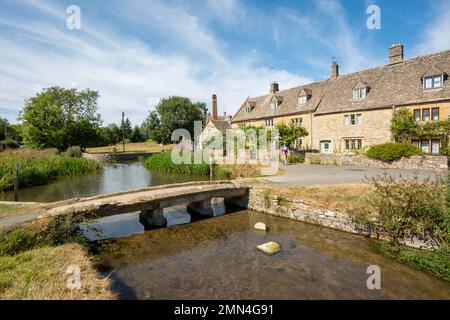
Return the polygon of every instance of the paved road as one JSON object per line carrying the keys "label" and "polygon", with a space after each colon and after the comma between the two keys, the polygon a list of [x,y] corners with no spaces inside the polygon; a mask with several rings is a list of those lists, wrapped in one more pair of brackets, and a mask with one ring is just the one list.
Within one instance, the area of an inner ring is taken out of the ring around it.
{"label": "paved road", "polygon": [[297,165],[282,166],[286,171],[285,175],[258,179],[264,181],[288,186],[293,185],[335,184],[364,183],[369,176],[380,175],[387,173],[395,177],[413,178],[416,174],[419,179],[429,178],[434,179],[438,174],[428,171],[419,171],[392,169],[361,168],[353,167],[332,166],[318,165],[310,165],[301,164]]}

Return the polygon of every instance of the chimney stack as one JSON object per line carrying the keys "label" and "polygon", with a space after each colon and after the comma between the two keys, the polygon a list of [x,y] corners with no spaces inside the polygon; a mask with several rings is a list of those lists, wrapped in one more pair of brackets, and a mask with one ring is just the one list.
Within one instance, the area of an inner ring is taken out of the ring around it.
{"label": "chimney stack", "polygon": [[275,94],[278,92],[279,92],[279,87],[278,83],[274,81],[274,82],[271,83],[270,93]]}
{"label": "chimney stack", "polygon": [[213,120],[217,120],[218,118],[217,102],[217,98],[216,94],[213,94],[212,97],[212,112],[211,119]]}
{"label": "chimney stack", "polygon": [[389,49],[389,65],[391,65],[401,63],[404,61],[404,47],[402,43],[392,45]]}
{"label": "chimney stack", "polygon": [[331,78],[333,79],[337,79],[339,76],[339,64],[338,66],[337,62],[333,62],[332,64],[331,71]]}

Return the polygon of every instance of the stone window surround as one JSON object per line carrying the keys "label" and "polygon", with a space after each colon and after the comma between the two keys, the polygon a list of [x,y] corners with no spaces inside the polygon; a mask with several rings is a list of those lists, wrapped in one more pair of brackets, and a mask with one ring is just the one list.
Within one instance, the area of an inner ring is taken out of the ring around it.
{"label": "stone window surround", "polygon": [[[416,122],[439,121],[440,119],[440,107],[425,107],[421,108],[417,108],[413,110],[413,114],[414,120]],[[424,110],[428,110],[428,120],[424,120]],[[437,118],[435,118],[435,113],[437,109]]]}

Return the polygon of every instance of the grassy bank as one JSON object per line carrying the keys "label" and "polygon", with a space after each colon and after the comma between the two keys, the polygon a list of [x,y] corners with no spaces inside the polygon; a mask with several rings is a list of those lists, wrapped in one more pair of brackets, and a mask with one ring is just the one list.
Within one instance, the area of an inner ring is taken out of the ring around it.
{"label": "grassy bank", "polygon": [[[165,145],[161,147],[158,143],[152,141],[133,143],[125,143],[125,152],[160,152],[163,150],[169,150],[173,148],[173,145]],[[119,153],[123,151],[123,144],[117,144],[115,145],[107,146],[103,147],[89,148],[86,151],[93,154],[100,153],[108,153],[119,152]]]}
{"label": "grassy bank", "polygon": [[62,155],[58,154],[53,150],[39,150],[24,149],[18,150],[7,151],[0,153],[0,191],[12,190],[15,177],[15,168],[17,164],[20,168],[19,175],[19,186],[25,187],[44,184],[57,177],[62,176],[78,175],[94,171],[100,168],[100,164],[95,161],[87,159],[71,157],[67,155]]}
{"label": "grassy bank", "polygon": [[[39,220],[1,230],[0,235],[0,299],[114,299],[115,295],[110,289],[109,279],[101,279],[88,252],[94,250],[93,244],[84,236],[78,226],[80,218],[75,219],[67,216],[43,220]],[[67,267],[76,265],[81,269],[81,289],[70,290],[66,285],[68,274],[66,274]]]}
{"label": "grassy bank", "polygon": [[[99,299],[103,300],[116,298],[115,294],[110,291],[110,280],[106,278],[101,279],[94,267],[84,248],[78,244],[66,244],[56,247],[45,247],[24,252],[16,255],[0,257],[0,299],[34,299],[38,300],[47,299],[54,299],[58,300],[63,299],[77,300],[84,299]],[[75,265],[81,269],[81,289],[69,289],[66,284],[67,280],[70,275],[66,273],[67,267]]]}
{"label": "grassy bank", "polygon": [[373,248],[381,254],[417,269],[425,271],[439,278],[450,281],[450,249],[442,247],[434,251],[422,250],[417,250],[395,243],[385,241],[381,242],[377,242],[373,241]]}
{"label": "grassy bank", "polygon": [[[162,153],[156,154],[146,159],[144,163],[145,167],[151,170],[159,171],[174,174],[184,174],[202,176],[210,175],[210,165],[205,163],[199,164],[176,164],[172,162],[170,150]],[[255,177],[261,175],[261,166],[257,165],[243,164],[239,165],[213,164],[213,174],[215,178],[224,179],[233,179],[239,177]]]}

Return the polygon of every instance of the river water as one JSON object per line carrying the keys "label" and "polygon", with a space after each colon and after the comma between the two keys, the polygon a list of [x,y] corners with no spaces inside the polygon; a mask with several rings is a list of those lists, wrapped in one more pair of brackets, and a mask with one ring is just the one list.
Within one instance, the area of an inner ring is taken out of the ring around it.
{"label": "river water", "polygon": [[[49,184],[20,189],[19,194],[19,201],[44,202],[52,202],[66,199],[91,196],[151,186],[155,186],[167,184],[192,181],[193,177],[180,175],[169,175],[164,173],[151,171],[146,169],[141,162],[125,162],[127,163],[107,164],[102,169],[93,173],[72,177],[64,177],[51,182]],[[14,197],[12,192],[0,193],[0,201],[13,201]],[[195,177],[195,180],[207,180],[209,177]]]}
{"label": "river water", "polygon": [[[164,214],[170,221],[173,214],[172,227],[145,232],[134,229],[138,234],[118,239],[101,242],[101,258],[106,272],[112,279],[114,288],[122,299],[439,299],[450,299],[450,283],[443,281],[377,254],[373,248],[370,239],[333,230],[249,211],[241,211],[187,224],[176,225],[176,221],[189,222],[190,218],[180,219],[188,214],[180,207]],[[380,266],[381,273],[381,290],[369,290],[366,283],[369,276],[366,269],[372,265]],[[281,245],[282,252],[273,256],[269,256],[257,250],[255,246],[269,241],[275,241]],[[266,234],[252,228],[259,221],[266,223],[270,229]],[[133,218],[129,216],[128,232],[133,232]],[[120,233],[113,221],[106,228]]]}
{"label": "river water", "polygon": [[[139,221],[137,213],[133,213],[105,218],[81,227],[92,240],[113,239],[100,241],[101,247],[100,256],[105,272],[113,281],[114,288],[123,299],[430,299],[440,298],[450,299],[450,283],[446,282],[377,254],[368,239],[338,231],[244,210],[224,215],[225,206],[219,201],[214,206],[216,217],[208,219],[191,218],[183,206],[166,209],[164,213],[168,220],[168,228],[146,231]],[[146,170],[139,161],[106,166],[95,174],[59,179],[49,184],[20,190],[20,201],[48,202],[171,183],[192,181],[192,176],[172,176]],[[369,265],[378,265],[381,270],[381,290],[368,290],[366,283],[369,276],[366,271]],[[276,241],[282,246],[282,252],[273,256],[267,256],[254,247],[269,241]],[[266,233],[257,232],[252,226],[259,221],[265,222],[270,230]],[[0,194],[0,200],[12,200],[12,193]],[[93,232],[92,227],[102,232]]]}

